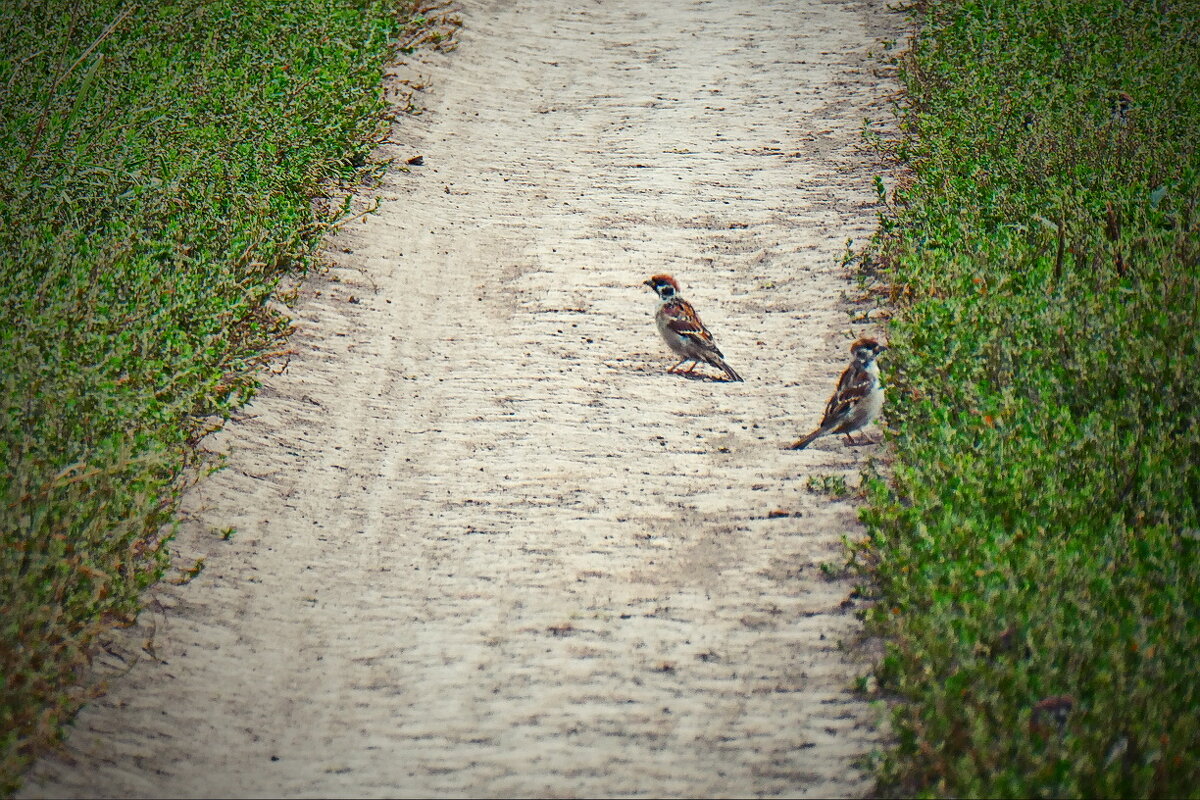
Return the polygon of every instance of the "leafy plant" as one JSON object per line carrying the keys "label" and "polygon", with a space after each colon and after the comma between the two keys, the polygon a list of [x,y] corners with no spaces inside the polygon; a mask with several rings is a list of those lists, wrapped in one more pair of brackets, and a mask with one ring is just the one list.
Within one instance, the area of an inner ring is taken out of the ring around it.
{"label": "leafy plant", "polygon": [[878,143],[912,171],[892,197],[887,224],[860,267],[900,306],[890,328],[889,424],[897,430],[892,477],[867,481],[869,540],[856,551],[857,562],[873,565],[880,595],[870,624],[892,642],[877,672],[881,692],[900,698],[893,721],[898,744],[880,765],[881,787],[897,794],[941,796],[1195,796],[1200,779],[1200,677],[1193,661],[1200,644],[1200,542],[1186,533],[1200,527],[1200,390],[1194,372],[1200,352],[1200,154],[1200,59],[1195,58],[1200,4],[1021,0],[999,4],[952,1],[920,5],[916,39],[898,63],[909,95],[900,138]]}
{"label": "leafy plant", "polygon": [[825,494],[837,498],[849,496],[850,492],[844,475],[828,474],[813,474],[806,479],[805,486],[810,492]]}
{"label": "leafy plant", "polygon": [[[324,180],[354,180],[388,123],[379,87],[396,36],[432,37],[429,28],[407,24],[418,9],[371,0],[275,2],[215,0],[136,4],[107,0],[33,2],[18,0],[0,8],[0,248],[0,536],[0,670],[6,678],[0,700],[0,792],[10,793],[30,755],[55,738],[88,692],[78,687],[97,630],[134,619],[142,590],[163,575],[178,492],[205,467],[194,445],[257,390],[256,371],[278,352],[290,323],[266,305],[281,276],[310,264],[318,236],[340,211],[318,212]],[[454,20],[427,8],[442,48]]]}

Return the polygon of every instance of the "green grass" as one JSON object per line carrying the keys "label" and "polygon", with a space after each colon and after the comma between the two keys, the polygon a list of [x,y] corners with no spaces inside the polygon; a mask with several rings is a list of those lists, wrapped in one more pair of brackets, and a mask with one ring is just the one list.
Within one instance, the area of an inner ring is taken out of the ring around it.
{"label": "green grass", "polygon": [[402,31],[407,44],[442,41],[445,34],[412,25],[431,22],[413,2],[305,0],[186,0],[177,3],[67,2],[7,2],[0,13],[0,266],[0,524],[0,674],[0,793],[11,792],[30,757],[57,737],[88,692],[80,685],[95,636],[106,626],[128,622],[139,612],[139,593],[163,574],[178,492],[204,470],[196,451],[197,441],[254,393],[257,371],[281,345],[289,321],[265,305],[281,276],[307,266],[323,226],[340,212],[319,213],[313,202],[326,179],[352,179],[386,122],[380,87],[383,67]]}
{"label": "green grass", "polygon": [[[908,96],[900,138],[880,143],[911,171],[891,195],[892,212],[862,268],[888,288],[898,308],[890,328],[888,421],[896,429],[894,474],[870,482],[869,537],[855,557],[874,574],[879,593],[869,624],[891,642],[876,675],[882,694],[893,701],[897,745],[878,762],[882,789],[905,796],[1199,796],[1200,792],[1200,386],[1200,153],[1200,2],[1018,0],[1002,3],[947,0],[919,6],[915,46],[898,60]],[[1120,91],[1134,99],[1124,119],[1119,112]],[[1057,719],[1045,709],[1056,704],[1066,709]]]}

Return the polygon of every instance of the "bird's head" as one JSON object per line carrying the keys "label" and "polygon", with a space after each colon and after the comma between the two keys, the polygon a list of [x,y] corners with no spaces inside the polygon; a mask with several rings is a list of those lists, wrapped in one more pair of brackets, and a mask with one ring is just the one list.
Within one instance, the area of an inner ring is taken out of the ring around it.
{"label": "bird's head", "polygon": [[680,292],[680,288],[677,282],[672,276],[665,274],[657,274],[642,283],[653,289],[661,300],[668,301],[675,298]]}
{"label": "bird's head", "polygon": [[889,348],[872,339],[868,338],[862,338],[855,341],[850,348],[852,354],[856,360],[865,365],[870,364],[880,354]]}

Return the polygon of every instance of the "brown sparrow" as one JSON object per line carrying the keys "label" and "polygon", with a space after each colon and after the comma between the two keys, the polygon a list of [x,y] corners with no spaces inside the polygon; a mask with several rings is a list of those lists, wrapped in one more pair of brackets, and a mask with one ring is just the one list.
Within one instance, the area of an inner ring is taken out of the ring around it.
{"label": "brown sparrow", "polygon": [[854,359],[842,374],[836,389],[828,402],[822,422],[818,428],[792,445],[790,449],[803,449],[818,437],[829,434],[844,433],[847,437],[847,443],[853,444],[851,433],[861,429],[873,421],[881,410],[884,398],[876,357],[888,348],[871,339],[864,338],[854,342],[850,348]]}
{"label": "brown sparrow", "polygon": [[730,381],[743,381],[742,377],[726,363],[711,334],[702,322],[691,304],[680,296],[680,286],[671,275],[658,274],[643,282],[657,293],[660,303],[655,318],[659,332],[673,352],[682,359],[667,371],[673,372],[684,363],[694,362],[686,372],[690,374],[701,361],[722,370]]}

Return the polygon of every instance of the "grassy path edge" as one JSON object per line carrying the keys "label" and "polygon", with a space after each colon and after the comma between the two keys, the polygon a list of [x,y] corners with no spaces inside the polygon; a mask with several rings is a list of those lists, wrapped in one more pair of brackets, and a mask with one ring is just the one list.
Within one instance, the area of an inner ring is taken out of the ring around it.
{"label": "grassy path edge", "polygon": [[888,422],[896,429],[894,472],[868,482],[870,537],[854,550],[854,560],[879,586],[869,626],[890,643],[876,675],[877,696],[894,701],[897,746],[878,763],[881,790],[904,796],[1194,796],[1200,777],[1200,678],[1193,663],[1200,635],[1200,401],[1193,371],[1200,348],[1200,248],[1199,61],[1195,56],[1200,5],[1039,0],[992,4],[956,1],[913,4],[916,34],[898,63],[906,89],[899,138],[876,143],[911,171],[886,192],[882,231],[860,265],[864,280],[897,307],[890,325]]}
{"label": "grassy path edge", "polygon": [[446,47],[457,20],[446,5],[427,2],[275,3],[189,2],[160,7],[101,0],[93,3],[14,3],[0,13],[0,33],[7,44],[0,79],[9,88],[0,104],[6,177],[0,187],[0,396],[0,453],[7,468],[0,489],[0,671],[6,676],[0,703],[0,794],[12,793],[33,755],[57,741],[80,705],[100,690],[88,665],[102,632],[137,619],[145,589],[165,576],[179,493],[219,465],[199,444],[254,395],[260,371],[281,352],[291,325],[276,303],[280,278],[301,275],[312,265],[321,234],[346,211],[322,200],[337,183],[353,185],[374,169],[367,155],[390,124],[382,94],[383,68],[397,53],[422,46]]}

